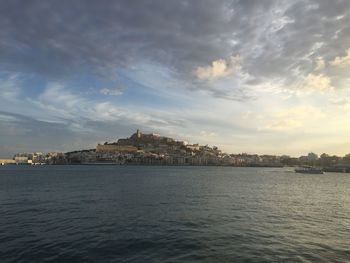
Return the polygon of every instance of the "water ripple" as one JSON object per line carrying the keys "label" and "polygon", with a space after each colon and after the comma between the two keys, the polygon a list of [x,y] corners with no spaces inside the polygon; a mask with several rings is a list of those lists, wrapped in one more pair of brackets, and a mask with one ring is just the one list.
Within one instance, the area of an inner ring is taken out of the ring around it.
{"label": "water ripple", "polygon": [[317,177],[296,175],[285,169],[212,167],[123,167],[50,166],[42,167],[0,167],[0,258],[2,262],[194,262],[350,262],[350,198],[348,194],[350,187],[350,177],[343,174],[329,174]]}

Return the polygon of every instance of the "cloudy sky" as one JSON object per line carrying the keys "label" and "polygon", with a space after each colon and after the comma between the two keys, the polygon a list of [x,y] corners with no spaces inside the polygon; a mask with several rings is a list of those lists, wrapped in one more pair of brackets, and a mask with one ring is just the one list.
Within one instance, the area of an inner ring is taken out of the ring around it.
{"label": "cloudy sky", "polygon": [[11,157],[15,152],[30,151],[65,151],[95,147],[98,142],[111,141],[128,136],[138,128],[145,132],[154,132],[195,143],[215,145],[227,152],[234,153],[240,152],[299,155],[311,152],[343,155],[350,152],[350,0],[255,1],[251,0],[168,0],[68,1],[2,0],[0,7],[0,157]]}

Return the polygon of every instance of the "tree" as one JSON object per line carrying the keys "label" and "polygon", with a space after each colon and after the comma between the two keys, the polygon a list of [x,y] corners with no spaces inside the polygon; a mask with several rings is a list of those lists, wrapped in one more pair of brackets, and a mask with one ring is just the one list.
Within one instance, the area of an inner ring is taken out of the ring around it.
{"label": "tree", "polygon": [[321,153],[320,160],[320,165],[323,167],[327,167],[332,165],[332,156],[331,158],[328,154],[324,153],[322,155]]}
{"label": "tree", "polygon": [[318,159],[318,155],[312,152],[310,152],[307,157],[308,163],[311,165],[315,165],[317,163]]}
{"label": "tree", "polygon": [[344,156],[343,161],[345,164],[350,165],[350,154],[348,154]]}

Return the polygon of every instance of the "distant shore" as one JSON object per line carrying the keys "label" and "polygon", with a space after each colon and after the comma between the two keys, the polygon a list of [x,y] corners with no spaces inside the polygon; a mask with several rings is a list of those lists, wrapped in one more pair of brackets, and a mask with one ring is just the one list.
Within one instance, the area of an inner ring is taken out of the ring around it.
{"label": "distant shore", "polygon": [[[126,163],[122,164],[120,163],[106,162],[102,162],[100,163],[84,163],[62,164],[46,164],[42,163],[40,164],[15,164],[17,163],[3,164],[2,162],[1,166],[25,166],[29,167],[44,166],[126,166],[132,166],[155,167],[226,167],[249,168],[289,168],[293,169],[299,166],[296,165],[292,166],[265,165],[248,165],[244,166],[226,165],[213,164],[203,165],[187,165],[179,164],[181,165],[169,164],[146,164]],[[350,173],[350,167],[319,167],[325,172],[346,173]]]}

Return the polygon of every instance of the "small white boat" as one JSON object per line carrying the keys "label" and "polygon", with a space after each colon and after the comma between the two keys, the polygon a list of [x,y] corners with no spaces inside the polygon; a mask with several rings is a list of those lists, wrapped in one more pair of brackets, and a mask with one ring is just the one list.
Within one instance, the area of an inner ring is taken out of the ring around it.
{"label": "small white boat", "polygon": [[304,166],[302,167],[296,168],[295,171],[296,173],[313,174],[322,174],[325,172],[322,169],[308,166]]}

